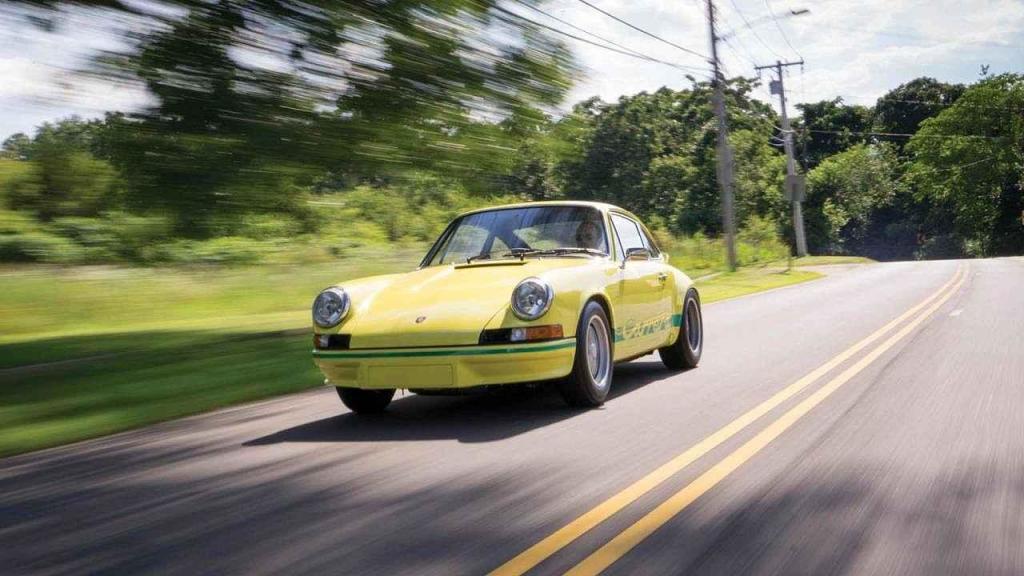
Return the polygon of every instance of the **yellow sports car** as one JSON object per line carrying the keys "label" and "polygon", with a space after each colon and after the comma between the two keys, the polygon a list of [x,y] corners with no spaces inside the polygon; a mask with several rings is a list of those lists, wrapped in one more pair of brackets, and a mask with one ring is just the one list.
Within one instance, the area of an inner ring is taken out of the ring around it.
{"label": "yellow sports car", "polygon": [[633,214],[612,205],[569,201],[518,204],[474,211],[459,216],[445,229],[415,271],[366,278],[327,288],[318,295],[313,305],[314,359],[345,405],[358,414],[384,411],[397,389],[437,393],[490,385],[555,380],[565,400],[574,407],[602,405],[612,383],[613,365],[658,351],[664,364],[673,371],[696,367],[704,345],[700,299],[691,279],[668,263],[645,226]]}

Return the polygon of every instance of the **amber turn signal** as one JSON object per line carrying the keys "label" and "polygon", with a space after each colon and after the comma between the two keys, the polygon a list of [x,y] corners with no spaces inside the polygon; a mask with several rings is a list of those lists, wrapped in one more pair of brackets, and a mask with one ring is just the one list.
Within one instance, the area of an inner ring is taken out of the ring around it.
{"label": "amber turn signal", "polygon": [[561,339],[565,336],[561,325],[545,325],[517,328],[509,328],[486,330],[481,334],[480,343],[485,344],[520,343]]}
{"label": "amber turn signal", "polygon": [[511,329],[510,337],[510,341],[515,342],[522,342],[539,340],[558,339],[563,338],[563,333],[561,325],[545,325],[540,326]]}

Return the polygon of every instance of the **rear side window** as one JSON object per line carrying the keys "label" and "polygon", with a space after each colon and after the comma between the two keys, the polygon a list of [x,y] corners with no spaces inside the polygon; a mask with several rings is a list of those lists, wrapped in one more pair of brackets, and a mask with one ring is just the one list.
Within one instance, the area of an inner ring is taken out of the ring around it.
{"label": "rear side window", "polygon": [[639,226],[641,233],[642,231],[645,247],[647,247],[653,257],[659,256],[660,252],[653,238],[647,230],[643,226]]}
{"label": "rear side window", "polygon": [[620,258],[624,258],[625,252],[631,248],[648,248],[636,223],[630,219],[616,214],[612,214],[611,219],[619,240],[619,248],[618,250]]}

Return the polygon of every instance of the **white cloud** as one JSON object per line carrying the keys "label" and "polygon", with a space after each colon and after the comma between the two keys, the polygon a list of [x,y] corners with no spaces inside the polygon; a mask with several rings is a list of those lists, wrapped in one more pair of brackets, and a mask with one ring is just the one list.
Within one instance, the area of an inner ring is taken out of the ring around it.
{"label": "white cloud", "polygon": [[0,95],[0,140],[13,132],[31,132],[40,123],[74,115],[85,117],[101,116],[105,111],[137,109],[151,101],[145,91],[139,86],[118,85],[79,73],[91,56],[102,50],[115,50],[124,46],[107,21],[77,12],[64,12],[56,33],[51,33],[29,24],[14,11],[0,12]]}
{"label": "white cloud", "polygon": [[[787,88],[792,104],[840,97],[851,103],[871,104],[888,90],[920,76],[932,76],[948,82],[974,82],[982,64],[991,65],[990,73],[1019,72],[1024,61],[1024,4],[1018,0],[864,0],[856,3],[839,0],[771,0],[769,4],[791,44],[807,62],[802,76],[798,68],[788,69]],[[728,46],[722,46],[721,54],[727,74],[754,76],[752,57],[760,65],[779,59],[798,60],[771,19],[761,20],[768,13],[764,0],[735,0],[747,20],[755,24],[756,34],[747,29],[730,1],[718,0],[722,34],[735,29]],[[679,89],[689,84],[678,70],[654,64],[647,64],[597,48],[583,47],[576,49],[589,77],[572,91],[573,101],[596,94],[606,100],[643,90],[652,91],[663,85]],[[611,0],[589,0],[604,9],[669,40],[703,53],[707,51],[707,32],[702,2],[615,2]],[[652,56],[688,64],[703,65],[698,59],[637,33],[574,0],[556,0],[546,7],[554,14],[602,36]],[[792,8],[810,8],[809,15],[785,17]],[[757,92],[757,98],[774,101],[765,87]]]}

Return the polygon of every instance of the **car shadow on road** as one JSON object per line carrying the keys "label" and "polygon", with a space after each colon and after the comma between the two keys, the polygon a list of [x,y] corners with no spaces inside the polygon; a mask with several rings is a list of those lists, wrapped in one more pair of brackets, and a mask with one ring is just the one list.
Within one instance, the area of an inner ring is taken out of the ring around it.
{"label": "car shadow on road", "polygon": [[[244,446],[258,446],[289,442],[359,442],[454,439],[467,443],[489,442],[504,439],[586,413],[587,410],[568,407],[560,397],[553,382],[529,387],[517,387],[462,396],[425,396],[409,393],[396,397],[385,413],[378,415],[360,415],[346,413],[305,423],[245,442]],[[613,404],[616,399],[673,375],[664,370],[659,362],[635,362],[615,367],[615,379],[606,404]]]}

